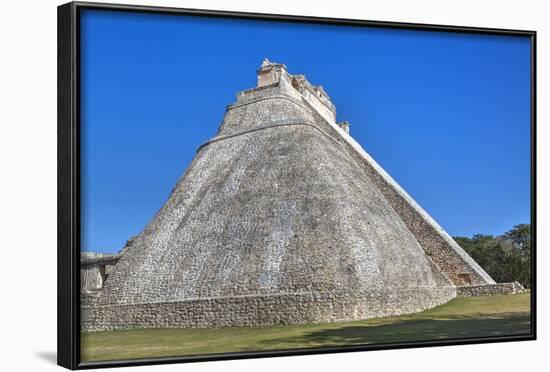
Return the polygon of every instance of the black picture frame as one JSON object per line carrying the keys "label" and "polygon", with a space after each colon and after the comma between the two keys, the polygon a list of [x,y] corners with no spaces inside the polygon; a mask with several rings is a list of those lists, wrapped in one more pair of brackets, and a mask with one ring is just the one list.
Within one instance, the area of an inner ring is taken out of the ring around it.
{"label": "black picture frame", "polygon": [[[536,157],[536,31],[517,30],[390,22],[298,16],[159,7],[78,2],[71,2],[58,7],[58,219],[58,287],[57,352],[59,365],[71,369],[79,369],[222,360],[282,356],[390,349],[532,340],[536,339]],[[125,12],[141,12],[171,15],[189,15],[243,19],[256,19],[285,22],[340,25],[351,25],[369,27],[499,35],[512,35],[529,37],[531,41],[531,202],[532,250],[531,329],[530,335],[512,336],[500,336],[437,341],[424,341],[309,349],[278,350],[145,359],[81,363],[80,358],[80,277],[79,273],[80,251],[80,100],[80,26],[79,22],[80,12],[85,9],[98,9]]]}

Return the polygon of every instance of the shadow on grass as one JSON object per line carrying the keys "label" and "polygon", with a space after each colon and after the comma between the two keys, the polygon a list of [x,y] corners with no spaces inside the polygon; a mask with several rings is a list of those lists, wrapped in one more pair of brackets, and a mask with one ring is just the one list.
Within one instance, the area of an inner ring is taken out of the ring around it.
{"label": "shadow on grass", "polygon": [[393,343],[398,342],[437,340],[449,339],[530,334],[530,315],[523,313],[504,313],[492,316],[449,316],[444,318],[430,319],[406,319],[391,323],[356,325],[358,326],[344,326],[339,328],[315,330],[299,336],[266,340],[261,342],[261,348],[276,348],[284,345],[285,348],[319,347],[358,344]]}
{"label": "shadow on grass", "polygon": [[81,340],[81,358],[86,361],[92,361],[177,356],[203,355],[232,352],[250,352],[266,350],[281,350],[373,344],[382,344],[482,337],[501,336],[526,335],[530,333],[530,314],[525,312],[510,311],[496,314],[481,313],[424,315],[415,314],[396,318],[384,318],[342,323],[338,323],[260,327],[161,329],[140,329],[83,333]]}

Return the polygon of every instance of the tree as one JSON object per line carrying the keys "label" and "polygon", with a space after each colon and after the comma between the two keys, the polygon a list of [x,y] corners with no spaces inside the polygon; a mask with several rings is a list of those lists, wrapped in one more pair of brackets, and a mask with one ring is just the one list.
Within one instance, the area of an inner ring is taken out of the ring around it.
{"label": "tree", "polygon": [[530,224],[521,224],[514,226],[514,228],[504,234],[505,237],[512,241],[516,248],[523,252],[527,256],[531,257],[531,231]]}
{"label": "tree", "polygon": [[497,237],[489,235],[476,234],[472,238],[464,237],[454,237],[455,241],[464,248],[464,250],[497,282],[508,282],[519,281],[525,288],[530,288],[531,284],[531,230],[529,224],[519,224],[502,235]]}

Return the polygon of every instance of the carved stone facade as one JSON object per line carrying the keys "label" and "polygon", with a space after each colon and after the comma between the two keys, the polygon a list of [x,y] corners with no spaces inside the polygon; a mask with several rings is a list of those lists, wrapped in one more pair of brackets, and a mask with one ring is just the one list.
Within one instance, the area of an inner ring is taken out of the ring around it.
{"label": "carved stone facade", "polygon": [[87,252],[81,252],[80,269],[81,276],[80,284],[81,292],[96,291],[102,289],[107,278],[118,260],[118,255],[106,254]]}
{"label": "carved stone facade", "polygon": [[177,184],[167,202],[141,233],[127,244],[101,292],[82,301],[82,329],[93,330],[145,327],[202,327],[305,323],[362,319],[418,312],[444,303],[457,296],[457,287],[465,284],[491,286],[495,282],[361,147],[349,134],[349,123],[336,123],[336,110],[325,90],[308,82],[304,75],[290,75],[284,65],[265,60],[258,72],[258,87],[238,93],[236,102],[228,107],[217,135],[200,147],[194,160]]}

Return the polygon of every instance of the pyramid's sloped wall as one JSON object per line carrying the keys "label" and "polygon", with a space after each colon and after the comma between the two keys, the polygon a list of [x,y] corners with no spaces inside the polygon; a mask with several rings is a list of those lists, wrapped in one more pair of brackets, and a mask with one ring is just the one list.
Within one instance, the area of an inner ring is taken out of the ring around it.
{"label": "pyramid's sloped wall", "polygon": [[432,266],[418,242],[365,173],[340,146],[311,124],[296,124],[266,128],[215,142],[201,149],[192,166],[173,192],[168,202],[123,255],[106,284],[104,302],[118,304],[182,300],[189,298],[305,291],[336,291],[399,287],[411,288],[447,285]]}
{"label": "pyramid's sloped wall", "polygon": [[83,330],[94,331],[135,328],[163,328],[257,326],[280,324],[302,324],[324,322],[348,321],[413,313],[428,309],[444,303],[456,296],[456,287],[374,290],[362,293],[336,292],[310,292],[252,296],[238,296],[219,298],[192,299],[183,301],[141,304],[82,307],[81,326]]}

